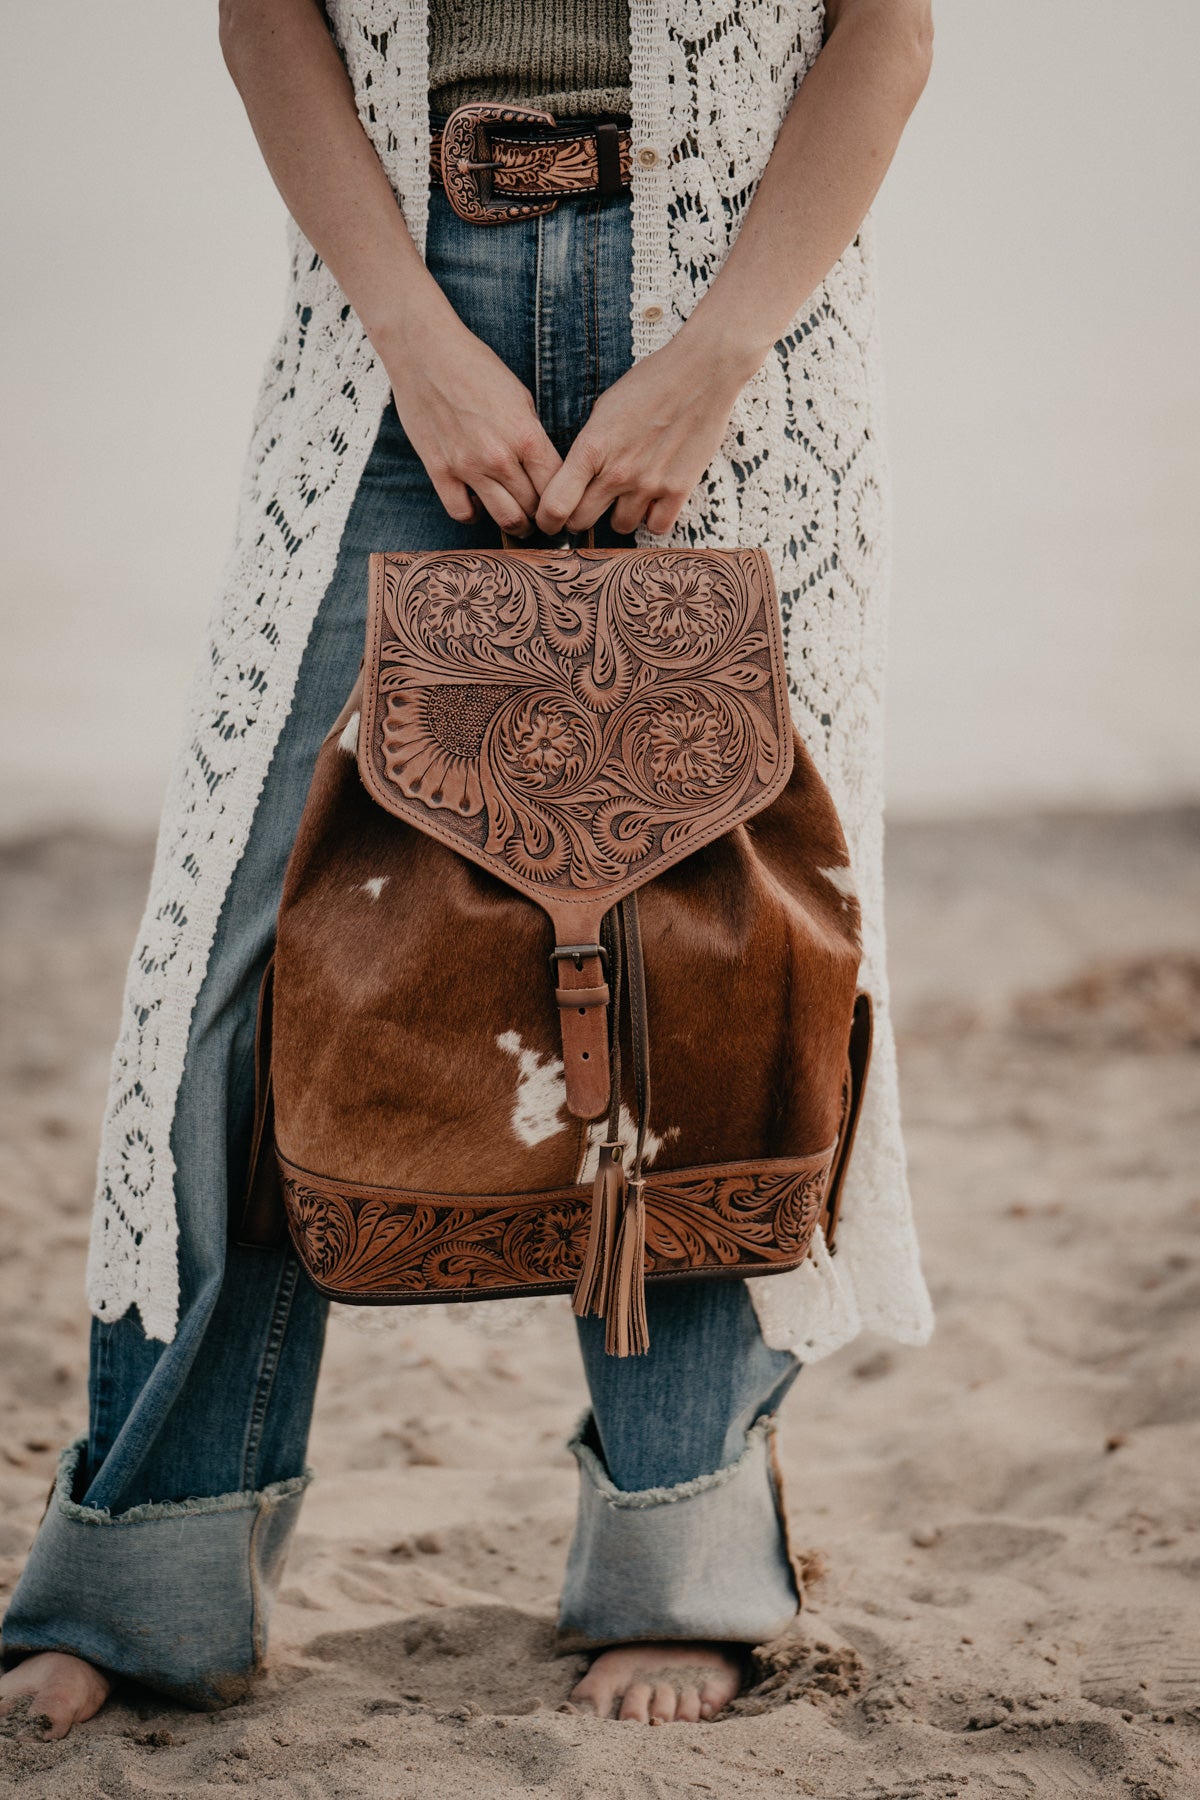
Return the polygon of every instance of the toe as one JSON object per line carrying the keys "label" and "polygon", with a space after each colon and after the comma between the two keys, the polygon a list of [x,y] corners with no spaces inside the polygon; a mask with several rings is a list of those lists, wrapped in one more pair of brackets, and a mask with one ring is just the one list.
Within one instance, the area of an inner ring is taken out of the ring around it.
{"label": "toe", "polygon": [[64,1738],[81,1715],[81,1709],[77,1703],[77,1697],[58,1682],[51,1682],[39,1688],[31,1698],[31,1723],[38,1737],[49,1740]]}
{"label": "toe", "polygon": [[111,1679],[99,1670],[76,1658],[57,1653],[41,1653],[26,1659],[6,1675],[0,1685],[0,1713],[7,1711],[11,1702],[23,1697],[29,1701],[28,1727],[39,1739],[52,1740],[64,1738],[74,1725],[90,1719],[103,1705],[111,1689]]}
{"label": "toe", "polygon": [[613,1716],[617,1695],[614,1683],[590,1673],[578,1683],[569,1696],[571,1702],[579,1711],[592,1713],[602,1718],[609,1718]]}
{"label": "toe", "polygon": [[677,1694],[673,1684],[664,1680],[655,1683],[648,1711],[650,1724],[664,1724],[672,1721],[676,1717]]}
{"label": "toe", "polygon": [[738,1685],[736,1675],[731,1671],[727,1674],[713,1675],[704,1681],[699,1696],[701,1718],[711,1718],[721,1711],[736,1694]]}
{"label": "toe", "polygon": [[701,1708],[700,1691],[696,1685],[685,1685],[678,1694],[676,1703],[675,1718],[677,1722],[698,1722],[701,1716]]}
{"label": "toe", "polygon": [[648,1722],[649,1708],[653,1695],[653,1689],[649,1683],[644,1681],[632,1682],[624,1695],[617,1716],[620,1721]]}

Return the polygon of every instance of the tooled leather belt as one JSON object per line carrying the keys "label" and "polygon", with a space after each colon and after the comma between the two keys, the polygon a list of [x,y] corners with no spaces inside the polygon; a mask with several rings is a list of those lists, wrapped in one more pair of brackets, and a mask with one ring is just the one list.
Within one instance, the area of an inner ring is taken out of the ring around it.
{"label": "tooled leather belt", "polygon": [[461,218],[473,223],[504,223],[551,212],[563,198],[609,197],[629,187],[633,156],[630,131],[611,122],[578,129],[560,127],[549,112],[477,101],[458,108],[431,135],[431,181],[443,186],[452,207]]}

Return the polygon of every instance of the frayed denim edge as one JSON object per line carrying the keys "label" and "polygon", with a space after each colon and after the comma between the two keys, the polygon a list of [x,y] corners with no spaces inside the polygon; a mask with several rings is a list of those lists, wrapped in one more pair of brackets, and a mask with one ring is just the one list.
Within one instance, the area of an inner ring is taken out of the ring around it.
{"label": "frayed denim edge", "polygon": [[583,1439],[592,1416],[588,1409],[581,1417],[567,1446],[575,1457],[582,1472],[611,1506],[623,1509],[639,1509],[686,1500],[723,1485],[734,1478],[755,1453],[760,1439],[769,1441],[776,1428],[776,1413],[763,1414],[748,1430],[745,1448],[735,1461],[717,1470],[671,1487],[655,1487],[642,1490],[620,1490],[613,1483],[603,1462]]}
{"label": "frayed denim edge", "polygon": [[73,1499],[74,1481],[80,1458],[86,1451],[88,1438],[82,1435],[60,1452],[53,1495],[58,1510],[67,1518],[86,1525],[132,1525],[166,1519],[261,1508],[265,1504],[274,1504],[304,1491],[313,1478],[313,1470],[307,1467],[301,1475],[274,1483],[260,1490],[239,1490],[213,1496],[193,1497],[180,1501],[143,1503],[116,1514],[106,1509],[86,1506]]}

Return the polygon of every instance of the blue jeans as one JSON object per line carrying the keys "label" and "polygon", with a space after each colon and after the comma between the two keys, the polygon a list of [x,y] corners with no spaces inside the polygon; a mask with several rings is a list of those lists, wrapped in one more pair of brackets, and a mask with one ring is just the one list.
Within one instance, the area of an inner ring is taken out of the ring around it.
{"label": "blue jeans", "polygon": [[[256,991],[272,946],[278,897],[317,750],[355,680],[364,640],[369,551],[495,545],[499,534],[489,519],[462,526],[448,518],[390,403],[355,497],[245,850],[228,892],[193,1018],[172,1140],[177,1172],[181,1316],[173,1343],[147,1339],[135,1314],[92,1324],[89,1433],[63,1451],[57,1483],[2,1628],[5,1657],[61,1648],[195,1704],[215,1707],[239,1696],[262,1661],[269,1610],[308,1479],[304,1456],[328,1310],[288,1250],[247,1250],[227,1241],[227,1204],[243,1185],[251,1129]],[[645,1358],[607,1358],[599,1320],[578,1323],[593,1406],[570,1444],[580,1466],[581,1501],[559,1619],[564,1645],[669,1637],[757,1641],[786,1624],[799,1603],[770,1445],[774,1411],[800,1366],[791,1355],[765,1346],[743,1281],[651,1285],[647,1296],[651,1349]],[[433,193],[427,262],[461,317],[529,386],[551,440],[565,452],[599,394],[629,367],[630,218],[627,198],[565,205],[542,219],[484,229],[461,222],[438,191]],[[600,528],[597,542],[627,542]]]}

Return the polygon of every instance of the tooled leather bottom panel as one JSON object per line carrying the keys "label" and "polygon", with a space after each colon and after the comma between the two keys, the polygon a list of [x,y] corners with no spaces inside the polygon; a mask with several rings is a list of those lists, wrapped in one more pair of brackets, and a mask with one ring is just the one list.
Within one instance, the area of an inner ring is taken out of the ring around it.
{"label": "tooled leather bottom panel", "polygon": [[[590,1223],[591,1185],[520,1196],[456,1196],[372,1187],[331,1180],[298,1167],[277,1151],[290,1236],[302,1265],[321,1293],[343,1302],[395,1304],[468,1301],[571,1291],[582,1264]],[[645,1271],[647,1279],[764,1275],[796,1267],[807,1257],[828,1177],[832,1151],[801,1159],[771,1159],[647,1174]]]}

